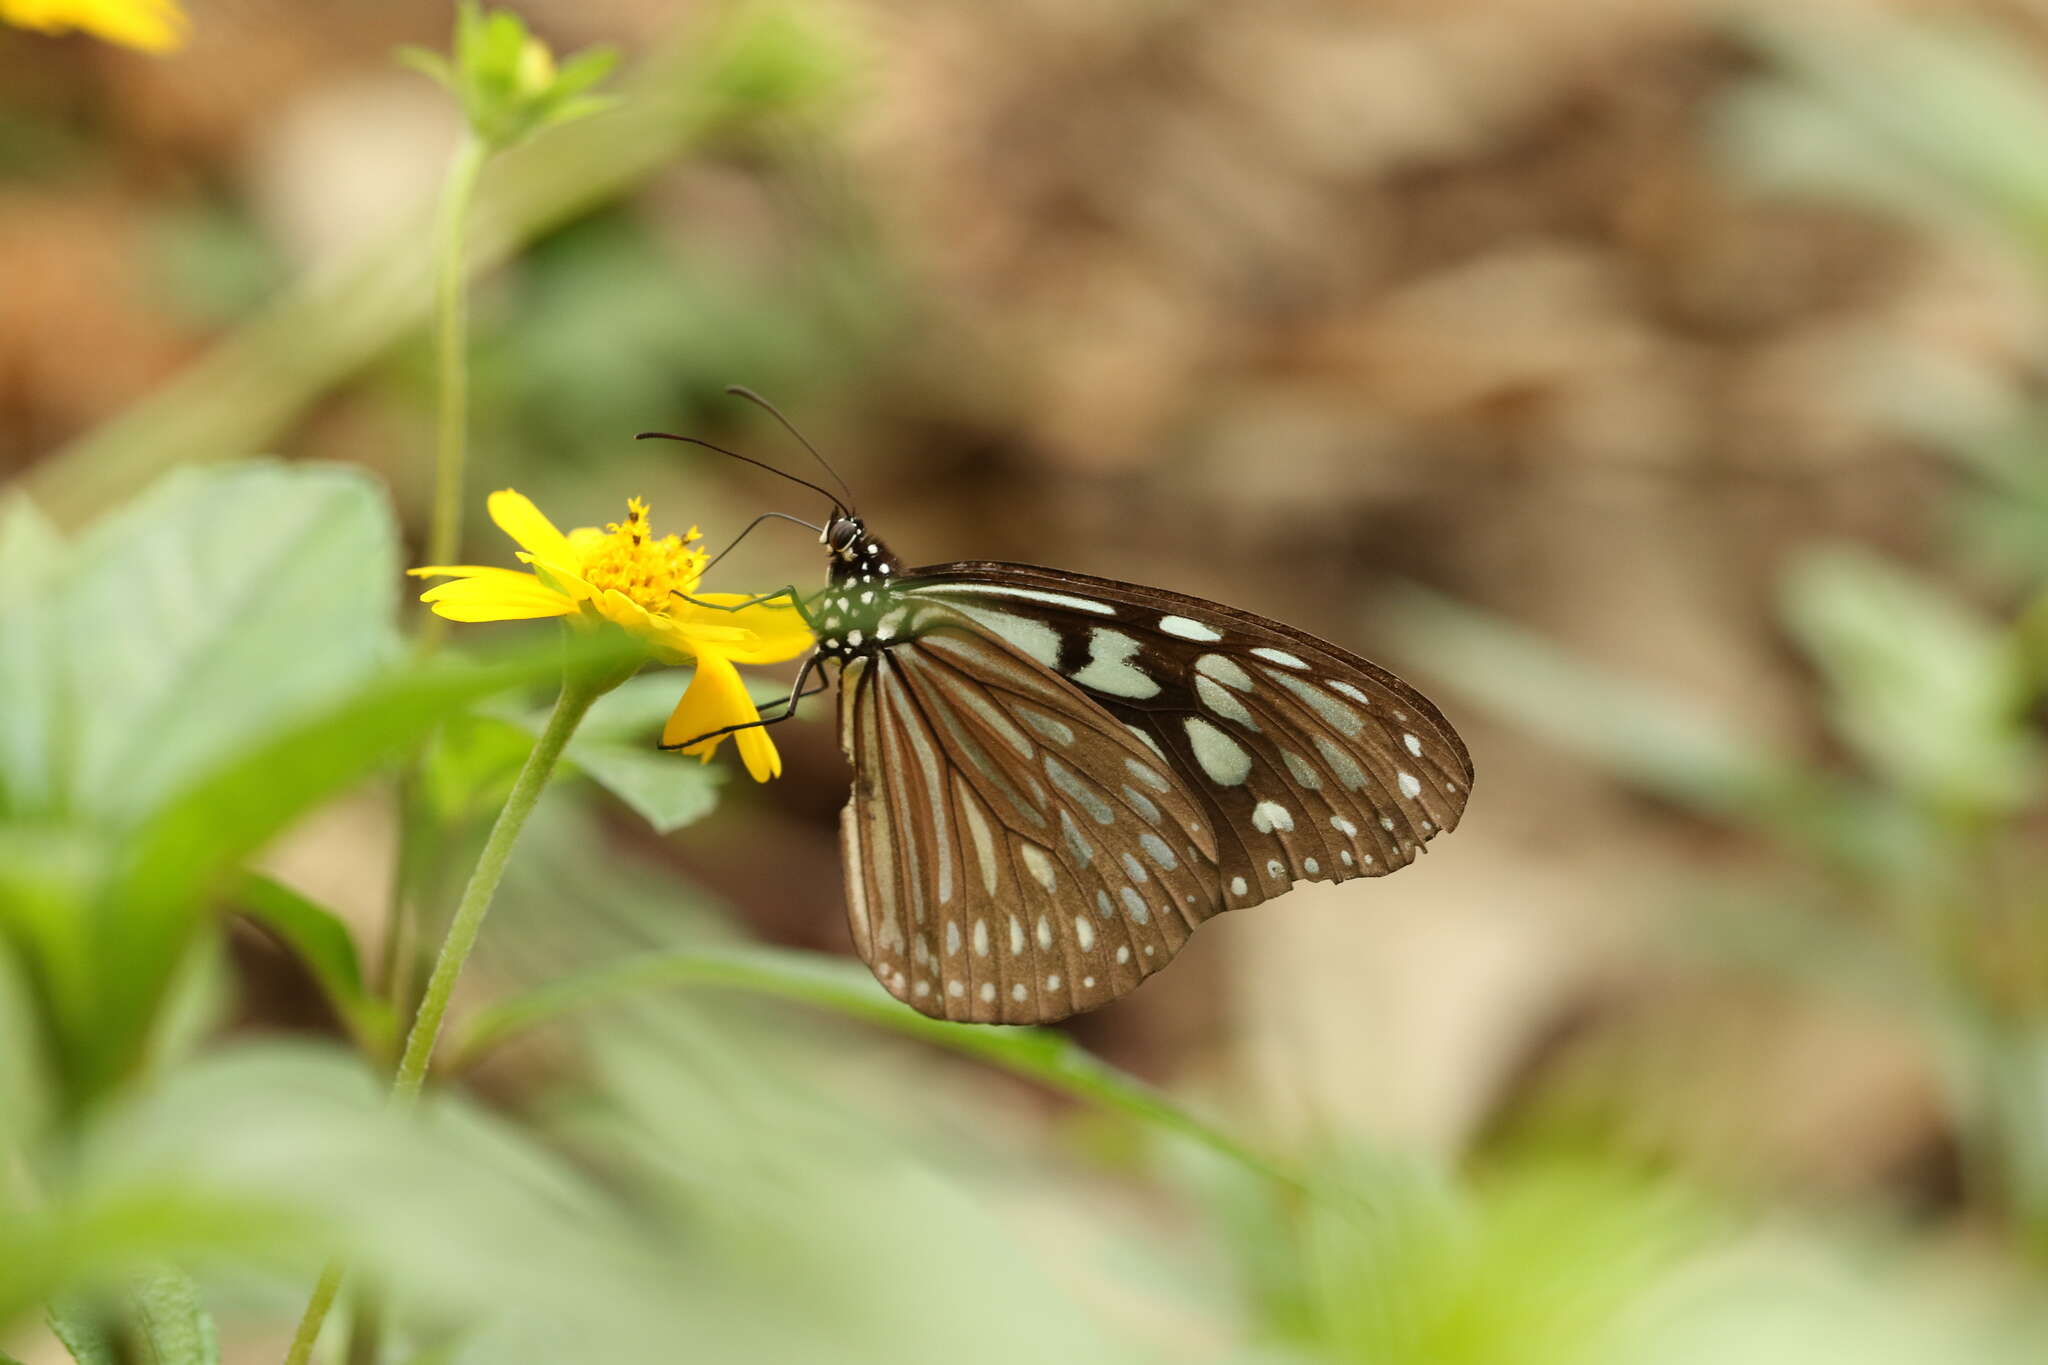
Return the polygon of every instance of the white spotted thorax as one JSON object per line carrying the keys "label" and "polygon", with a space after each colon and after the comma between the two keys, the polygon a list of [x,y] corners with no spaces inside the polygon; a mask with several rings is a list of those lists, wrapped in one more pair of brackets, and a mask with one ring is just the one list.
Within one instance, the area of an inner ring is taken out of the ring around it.
{"label": "white spotted thorax", "polygon": [[829,588],[807,604],[821,657],[843,660],[867,653],[896,636],[906,612],[894,589],[901,580],[902,565],[880,541],[867,534],[863,523],[856,517],[841,514],[830,521],[820,539],[829,548]]}
{"label": "white spotted thorax", "polygon": [[818,638],[817,657],[840,664],[840,737],[856,776],[841,828],[851,928],[857,949],[890,994],[933,1017],[987,1023],[1044,1023],[1115,1000],[1168,963],[1204,919],[1279,896],[1300,880],[1342,881],[1400,870],[1461,818],[1473,777],[1469,754],[1438,708],[1398,678],[1354,654],[1266,618],[1169,591],[1025,565],[973,562],[907,569],[855,516],[842,512],[824,528],[830,584],[802,606]]}

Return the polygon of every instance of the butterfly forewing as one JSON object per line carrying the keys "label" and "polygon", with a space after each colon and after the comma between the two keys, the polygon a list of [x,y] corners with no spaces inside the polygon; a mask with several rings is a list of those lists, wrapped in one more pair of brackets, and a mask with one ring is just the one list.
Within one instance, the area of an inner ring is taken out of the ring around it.
{"label": "butterfly forewing", "polygon": [[1336,881],[1391,872],[1413,860],[1429,837],[1456,825],[1466,800],[1472,770],[1465,746],[1435,706],[1404,682],[1370,662],[1304,632],[1223,605],[1162,590],[1025,565],[975,563],[914,570],[904,586],[913,597],[962,610],[986,630],[1022,634],[1039,657],[1167,754],[1175,773],[1211,816],[1220,846],[1221,886],[1226,907],[1255,904],[1303,879]]}
{"label": "butterfly forewing", "polygon": [[1073,685],[997,636],[964,628],[941,609],[904,643],[849,662],[842,677],[842,736],[855,771],[853,798],[841,820],[850,914],[856,948],[888,990],[927,1014],[950,1019],[1018,1023],[1054,1020],[1120,996],[1171,959],[1199,922],[1220,910],[1211,822],[1154,751]]}

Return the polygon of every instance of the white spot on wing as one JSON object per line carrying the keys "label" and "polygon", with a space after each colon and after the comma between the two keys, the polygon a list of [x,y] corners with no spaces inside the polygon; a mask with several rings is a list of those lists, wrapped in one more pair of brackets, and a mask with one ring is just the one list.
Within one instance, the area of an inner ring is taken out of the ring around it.
{"label": "white spot on wing", "polygon": [[1356,737],[1362,730],[1364,721],[1354,710],[1305,680],[1278,674],[1274,677],[1288,690],[1310,706],[1322,720],[1348,737]]}
{"label": "white spot on wing", "polygon": [[1077,944],[1083,952],[1092,950],[1095,940],[1095,927],[1085,916],[1077,916],[1074,921]]}
{"label": "white spot on wing", "polygon": [[1208,677],[1240,691],[1250,691],[1254,685],[1253,680],[1244,668],[1228,656],[1217,654],[1206,654],[1199,657],[1194,666],[1197,673]]}
{"label": "white spot on wing", "polygon": [[1164,761],[1165,755],[1156,739],[1147,731],[1135,726],[1127,725],[1125,726],[1149,748]]}
{"label": "white spot on wing", "polygon": [[1314,740],[1317,751],[1342,784],[1349,790],[1362,790],[1368,784],[1368,777],[1359,763],[1348,753],[1323,736],[1317,735]]}
{"label": "white spot on wing", "polygon": [[1049,669],[1056,667],[1060,649],[1060,636],[1050,625],[1026,617],[979,607],[957,605],[953,608],[988,631],[1001,638],[1041,665]]}
{"label": "white spot on wing", "polygon": [[1291,831],[1294,827],[1294,821],[1290,812],[1277,802],[1261,801],[1255,807],[1251,817],[1254,827],[1262,833],[1271,833],[1276,830]]}
{"label": "white spot on wing", "polygon": [[1045,739],[1064,747],[1073,744],[1075,736],[1073,729],[1065,723],[1055,717],[1043,714],[1034,709],[1019,707],[1016,712],[1030,727]]}
{"label": "white spot on wing", "polygon": [[1243,783],[1251,771],[1252,759],[1248,751],[1212,723],[1198,716],[1187,716],[1183,722],[1198,763],[1211,780],[1222,786],[1234,786]]}
{"label": "white spot on wing", "polygon": [[1019,846],[1020,856],[1031,876],[1048,891],[1055,890],[1055,870],[1051,858],[1036,845],[1022,842]]}
{"label": "white spot on wing", "polygon": [[1111,605],[1092,599],[1036,589],[997,584],[948,582],[925,587],[907,589],[911,594],[949,599],[958,596],[991,596],[1018,599],[1107,616],[1116,616],[1116,609]]}
{"label": "white spot on wing", "polygon": [[1223,717],[1256,731],[1259,727],[1247,709],[1232,693],[1208,677],[1199,675],[1195,679],[1196,691],[1201,702],[1210,710]]}
{"label": "white spot on wing", "polygon": [[1157,792],[1165,793],[1171,790],[1171,783],[1167,778],[1148,766],[1134,759],[1126,759],[1126,767],[1136,777]]}
{"label": "white spot on wing", "polygon": [[1404,733],[1402,737],[1404,745],[1413,757],[1421,757],[1421,744],[1417,737],[1411,733]]}
{"label": "white spot on wing", "polygon": [[1036,930],[1036,939],[1041,950],[1049,950],[1053,943],[1053,931],[1048,917],[1041,916],[1037,921]]}
{"label": "white spot on wing", "polygon": [[1332,679],[1327,684],[1333,689],[1363,704],[1371,705],[1371,698],[1360,689],[1345,681]]}
{"label": "white spot on wing", "polygon": [[1172,871],[1177,867],[1178,861],[1169,846],[1156,835],[1145,833],[1140,836],[1140,843],[1146,854],[1163,870]]}
{"label": "white spot on wing", "polygon": [[1093,787],[1049,753],[1044,756],[1043,764],[1048,776],[1058,790],[1070,800],[1081,807],[1099,824],[1107,825],[1113,823],[1115,816],[1114,810]]}
{"label": "white spot on wing", "polygon": [[1413,799],[1419,796],[1422,788],[1420,782],[1414,775],[1404,771],[1397,774],[1397,780],[1400,791],[1406,798]]}
{"label": "white spot on wing", "polygon": [[1090,630],[1088,663],[1070,676],[1073,682],[1087,688],[1114,696],[1145,700],[1161,692],[1160,684],[1131,662],[1143,647],[1139,640],[1122,632],[1102,627],[1095,627]]}
{"label": "white spot on wing", "polygon": [[1159,628],[1169,634],[1188,640],[1200,642],[1212,642],[1222,639],[1222,634],[1198,621],[1176,615],[1165,615],[1158,621]]}
{"label": "white spot on wing", "polygon": [[1131,887],[1126,886],[1120,889],[1120,897],[1132,921],[1141,925],[1147,923],[1149,916],[1149,910],[1141,896]]}
{"label": "white spot on wing", "polygon": [[1257,647],[1250,652],[1256,656],[1285,667],[1296,669],[1306,669],[1307,664],[1297,656],[1285,651],[1267,647]]}
{"label": "white spot on wing", "polygon": [[990,943],[987,923],[985,919],[977,918],[974,923],[972,934],[972,943],[976,956],[987,957],[990,951]]}
{"label": "white spot on wing", "polygon": [[1248,885],[1243,877],[1234,877],[1229,885],[1231,893],[1238,896],[1245,896],[1248,892]]}
{"label": "white spot on wing", "polygon": [[1320,776],[1313,767],[1299,755],[1290,750],[1283,750],[1282,755],[1284,763],[1293,779],[1301,786],[1311,790],[1318,790],[1322,786]]}

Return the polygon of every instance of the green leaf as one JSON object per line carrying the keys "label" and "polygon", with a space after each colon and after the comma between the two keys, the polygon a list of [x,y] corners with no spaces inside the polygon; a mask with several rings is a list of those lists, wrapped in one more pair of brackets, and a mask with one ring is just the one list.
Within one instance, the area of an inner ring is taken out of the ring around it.
{"label": "green leaf", "polygon": [[55,526],[29,498],[15,494],[0,501],[0,609],[35,596],[56,576],[66,544]]}
{"label": "green leaf", "polygon": [[27,1150],[53,1110],[47,1055],[48,1042],[35,1009],[35,999],[30,983],[9,946],[0,940],[0,1150]]}
{"label": "green leaf", "polygon": [[515,719],[485,714],[457,716],[435,733],[422,760],[421,798],[439,826],[450,826],[495,810],[505,801],[536,735]]}
{"label": "green leaf", "polygon": [[104,1311],[75,1298],[67,1297],[53,1300],[47,1311],[46,1320],[50,1329],[78,1365],[124,1365],[112,1332],[106,1324]]}
{"label": "green leaf", "polygon": [[[244,858],[318,802],[409,754],[447,717],[493,694],[559,675],[566,651],[556,644],[483,664],[446,660],[376,680],[310,716],[271,732],[178,791],[125,841],[123,864],[103,894],[91,1011],[69,1022],[76,1084],[89,1096],[132,1067],[170,971],[180,956],[204,897]],[[623,640],[594,632],[574,642],[579,652],[605,655],[627,648]]]}
{"label": "green leaf", "polygon": [[75,810],[117,818],[135,816],[263,731],[344,695],[395,655],[395,595],[399,577],[395,530],[384,491],[358,469],[252,462],[173,475],[90,530],[77,544],[58,603],[68,627],[69,727],[63,746],[74,756],[67,785]]}
{"label": "green leaf", "polygon": [[539,126],[550,128],[580,121],[616,109],[624,103],[622,97],[607,95],[588,95],[570,98],[552,106],[540,119]]}
{"label": "green leaf", "polygon": [[462,1066],[513,1034],[561,1016],[651,990],[682,985],[706,985],[777,997],[827,1009],[981,1060],[1080,1099],[1124,1113],[1159,1128],[1196,1141],[1265,1176],[1293,1185],[1298,1179],[1213,1126],[1177,1106],[1153,1088],[1092,1056],[1061,1032],[1033,1028],[958,1024],[930,1019],[888,996],[859,964],[817,954],[763,948],[653,953],[553,982],[483,1010],[473,1018],[455,1055]]}
{"label": "green leaf", "polygon": [[[716,793],[727,771],[721,766],[659,749],[657,741],[662,727],[686,684],[684,675],[666,670],[633,678],[596,702],[567,748],[566,757],[584,773],[627,804],[659,832],[667,833],[706,815],[716,806]],[[540,713],[523,726],[537,736],[546,718]]]}
{"label": "green leaf", "polygon": [[1888,17],[1809,13],[1780,7],[1747,15],[1741,27],[1789,75],[1836,108],[1874,144],[1878,157],[1933,174],[1974,203],[1980,215],[2015,233],[2026,248],[2036,250],[2048,220],[2048,153],[2044,153],[2041,134],[2048,125],[2048,83],[2010,40],[1987,25],[1955,22],[1908,22]]}
{"label": "green leaf", "polygon": [[416,45],[403,45],[394,51],[394,58],[400,65],[420,73],[451,91],[458,90],[456,75],[446,57],[439,53]]}
{"label": "green leaf", "polygon": [[60,665],[63,617],[44,600],[45,586],[60,575],[68,553],[60,535],[29,498],[13,497],[0,510],[0,810],[24,811],[47,806],[54,797],[59,718],[64,714],[65,675]]}
{"label": "green leaf", "polygon": [[201,1301],[195,1284],[182,1272],[166,1267],[146,1277],[131,1296],[132,1311],[141,1344],[142,1365],[219,1365],[219,1344],[214,1320]]}
{"label": "green leaf", "polygon": [[2000,812],[2027,802],[2038,785],[2038,750],[2024,729],[2024,663],[2006,639],[1962,605],[1900,569],[1858,548],[1836,547],[1809,552],[1796,564],[1784,587],[1786,620],[1828,679],[1830,710],[1839,733],[1885,781],[1937,806],[1962,811]]}
{"label": "green leaf", "polygon": [[605,79],[617,68],[620,58],[619,50],[608,45],[599,45],[584,50],[562,63],[551,90],[551,95],[559,101],[583,94]]}
{"label": "green leaf", "polygon": [[396,1026],[389,1006],[366,988],[353,935],[338,915],[268,876],[251,873],[243,878],[233,900],[247,916],[275,934],[305,965],[362,1050],[371,1057],[387,1056]]}

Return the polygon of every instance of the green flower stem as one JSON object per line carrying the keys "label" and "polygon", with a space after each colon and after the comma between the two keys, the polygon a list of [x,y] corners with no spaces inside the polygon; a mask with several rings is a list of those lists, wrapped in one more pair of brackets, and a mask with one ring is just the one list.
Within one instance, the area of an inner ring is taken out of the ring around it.
{"label": "green flower stem", "polygon": [[608,687],[572,672],[566,680],[545,728],[529,755],[489,835],[448,928],[398,1067],[391,1094],[396,1105],[408,1108],[421,1091],[452,993],[498,886],[515,843],[568,742],[591,705]]}
{"label": "green flower stem", "polygon": [[[468,371],[467,360],[467,249],[471,211],[482,170],[490,155],[490,147],[473,133],[468,133],[457,150],[444,187],[438,229],[436,268],[436,354],[439,389],[437,422],[435,491],[425,561],[431,564],[453,564],[459,551],[467,456]],[[430,619],[422,635],[422,650],[431,651],[446,633],[446,623],[437,616]]]}
{"label": "green flower stem", "polygon": [[[520,834],[574,732],[593,703],[621,679],[621,675],[601,676],[571,667],[545,729],[528,756],[489,835],[449,925],[392,1083],[391,1098],[394,1109],[409,1110],[421,1093],[450,999]],[[306,1365],[341,1283],[344,1267],[337,1261],[324,1268],[285,1358],[287,1365]]]}

